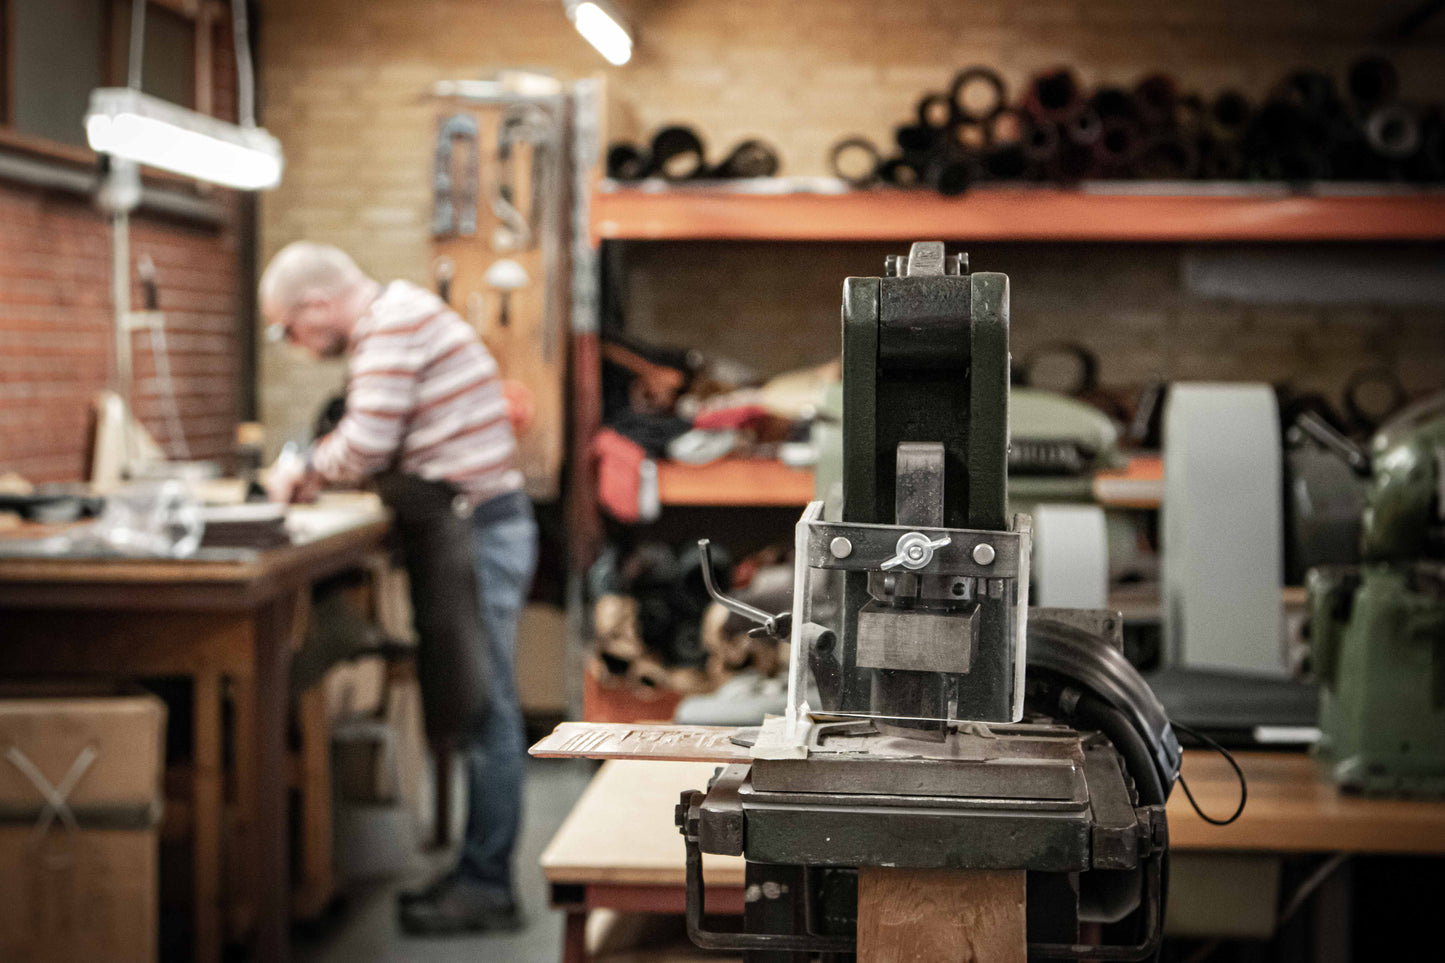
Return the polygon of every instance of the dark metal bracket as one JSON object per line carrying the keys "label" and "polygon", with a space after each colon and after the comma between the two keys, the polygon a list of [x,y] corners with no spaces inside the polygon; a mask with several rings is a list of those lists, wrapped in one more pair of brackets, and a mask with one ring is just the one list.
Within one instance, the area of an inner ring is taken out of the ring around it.
{"label": "dark metal bracket", "polygon": [[[686,846],[686,926],[689,937],[701,949],[720,950],[832,953],[854,953],[857,947],[856,937],[838,937],[813,933],[791,934],[726,932],[705,929],[705,884],[702,867],[702,851],[696,834],[697,812],[705,793],[694,791],[683,795],[676,817]],[[1162,941],[1162,850],[1156,849],[1145,860],[1145,891],[1143,907],[1148,919],[1148,930],[1143,940],[1135,944],[1076,944],[1029,942],[1027,949],[1030,958],[1061,959],[1087,959],[1125,963],[1147,959],[1157,951]]]}

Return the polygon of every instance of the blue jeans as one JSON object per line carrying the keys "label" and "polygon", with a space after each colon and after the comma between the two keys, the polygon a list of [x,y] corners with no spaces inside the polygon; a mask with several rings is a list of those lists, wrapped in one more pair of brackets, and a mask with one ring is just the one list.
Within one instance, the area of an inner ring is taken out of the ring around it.
{"label": "blue jeans", "polygon": [[472,518],[472,547],[485,643],[491,647],[491,710],[486,726],[467,747],[469,810],[459,869],[463,876],[510,892],[512,886],[512,855],[520,828],[525,750],[525,732],[515,681],[515,657],[520,613],[529,592],[536,565],[538,533],[530,502],[522,492],[499,496],[477,507]]}

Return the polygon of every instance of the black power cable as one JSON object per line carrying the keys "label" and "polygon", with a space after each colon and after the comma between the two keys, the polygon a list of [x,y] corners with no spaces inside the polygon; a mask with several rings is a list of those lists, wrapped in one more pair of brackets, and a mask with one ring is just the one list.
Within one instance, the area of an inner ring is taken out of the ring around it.
{"label": "black power cable", "polygon": [[1241,768],[1231,753],[1213,739],[1179,722],[1171,721],[1172,727],[1185,733],[1222,755],[1234,770],[1240,785],[1240,797],[1238,805],[1233,814],[1224,819],[1217,819],[1204,813],[1193,796],[1181,771],[1178,777],[1178,782],[1195,812],[1205,821],[1215,826],[1226,826],[1237,820],[1244,810],[1247,800],[1247,780]]}

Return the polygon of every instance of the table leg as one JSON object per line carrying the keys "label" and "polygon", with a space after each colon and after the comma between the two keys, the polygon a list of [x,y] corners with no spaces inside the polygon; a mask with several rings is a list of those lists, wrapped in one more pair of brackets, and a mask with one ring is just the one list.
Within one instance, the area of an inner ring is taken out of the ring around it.
{"label": "table leg", "polygon": [[287,747],[289,687],[288,678],[295,599],[285,594],[261,608],[257,614],[253,678],[255,695],[255,753],[257,806],[254,842],[257,915],[256,958],[269,963],[281,963],[288,958],[289,946],[290,892],[288,812]]}
{"label": "table leg", "polygon": [[260,793],[256,771],[256,696],[254,680],[248,670],[244,675],[232,677],[231,694],[234,716],[233,736],[232,741],[237,819],[233,838],[236,850],[231,854],[230,885],[231,932],[234,939],[248,939],[253,933],[259,888],[257,881],[256,861],[258,800]]}
{"label": "table leg", "polygon": [[193,785],[192,789],[194,896],[194,957],[201,963],[214,963],[220,959],[222,947],[221,906],[221,865],[224,794],[221,726],[222,722],[221,676],[215,672],[205,672],[194,676],[193,737]]}
{"label": "table leg", "polygon": [[334,894],[331,784],[329,748],[329,729],[325,691],[318,685],[298,695],[301,764],[300,769],[301,826],[300,873],[293,907],[297,918],[311,920],[321,917]]}
{"label": "table leg", "polygon": [[586,945],[586,924],[588,913],[586,909],[581,907],[567,910],[565,915],[562,950],[562,963],[586,963],[587,956]]}

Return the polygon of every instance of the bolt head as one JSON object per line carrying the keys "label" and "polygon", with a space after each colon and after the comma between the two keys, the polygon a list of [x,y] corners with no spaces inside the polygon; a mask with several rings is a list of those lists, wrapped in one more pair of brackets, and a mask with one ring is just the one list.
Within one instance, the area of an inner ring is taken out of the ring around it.
{"label": "bolt head", "polygon": [[980,543],[974,547],[972,554],[974,561],[980,565],[989,565],[995,560],[996,554],[994,547],[986,543]]}
{"label": "bolt head", "polygon": [[846,558],[852,554],[853,546],[850,540],[843,536],[836,536],[831,541],[829,546],[831,554],[836,558],[841,559]]}

